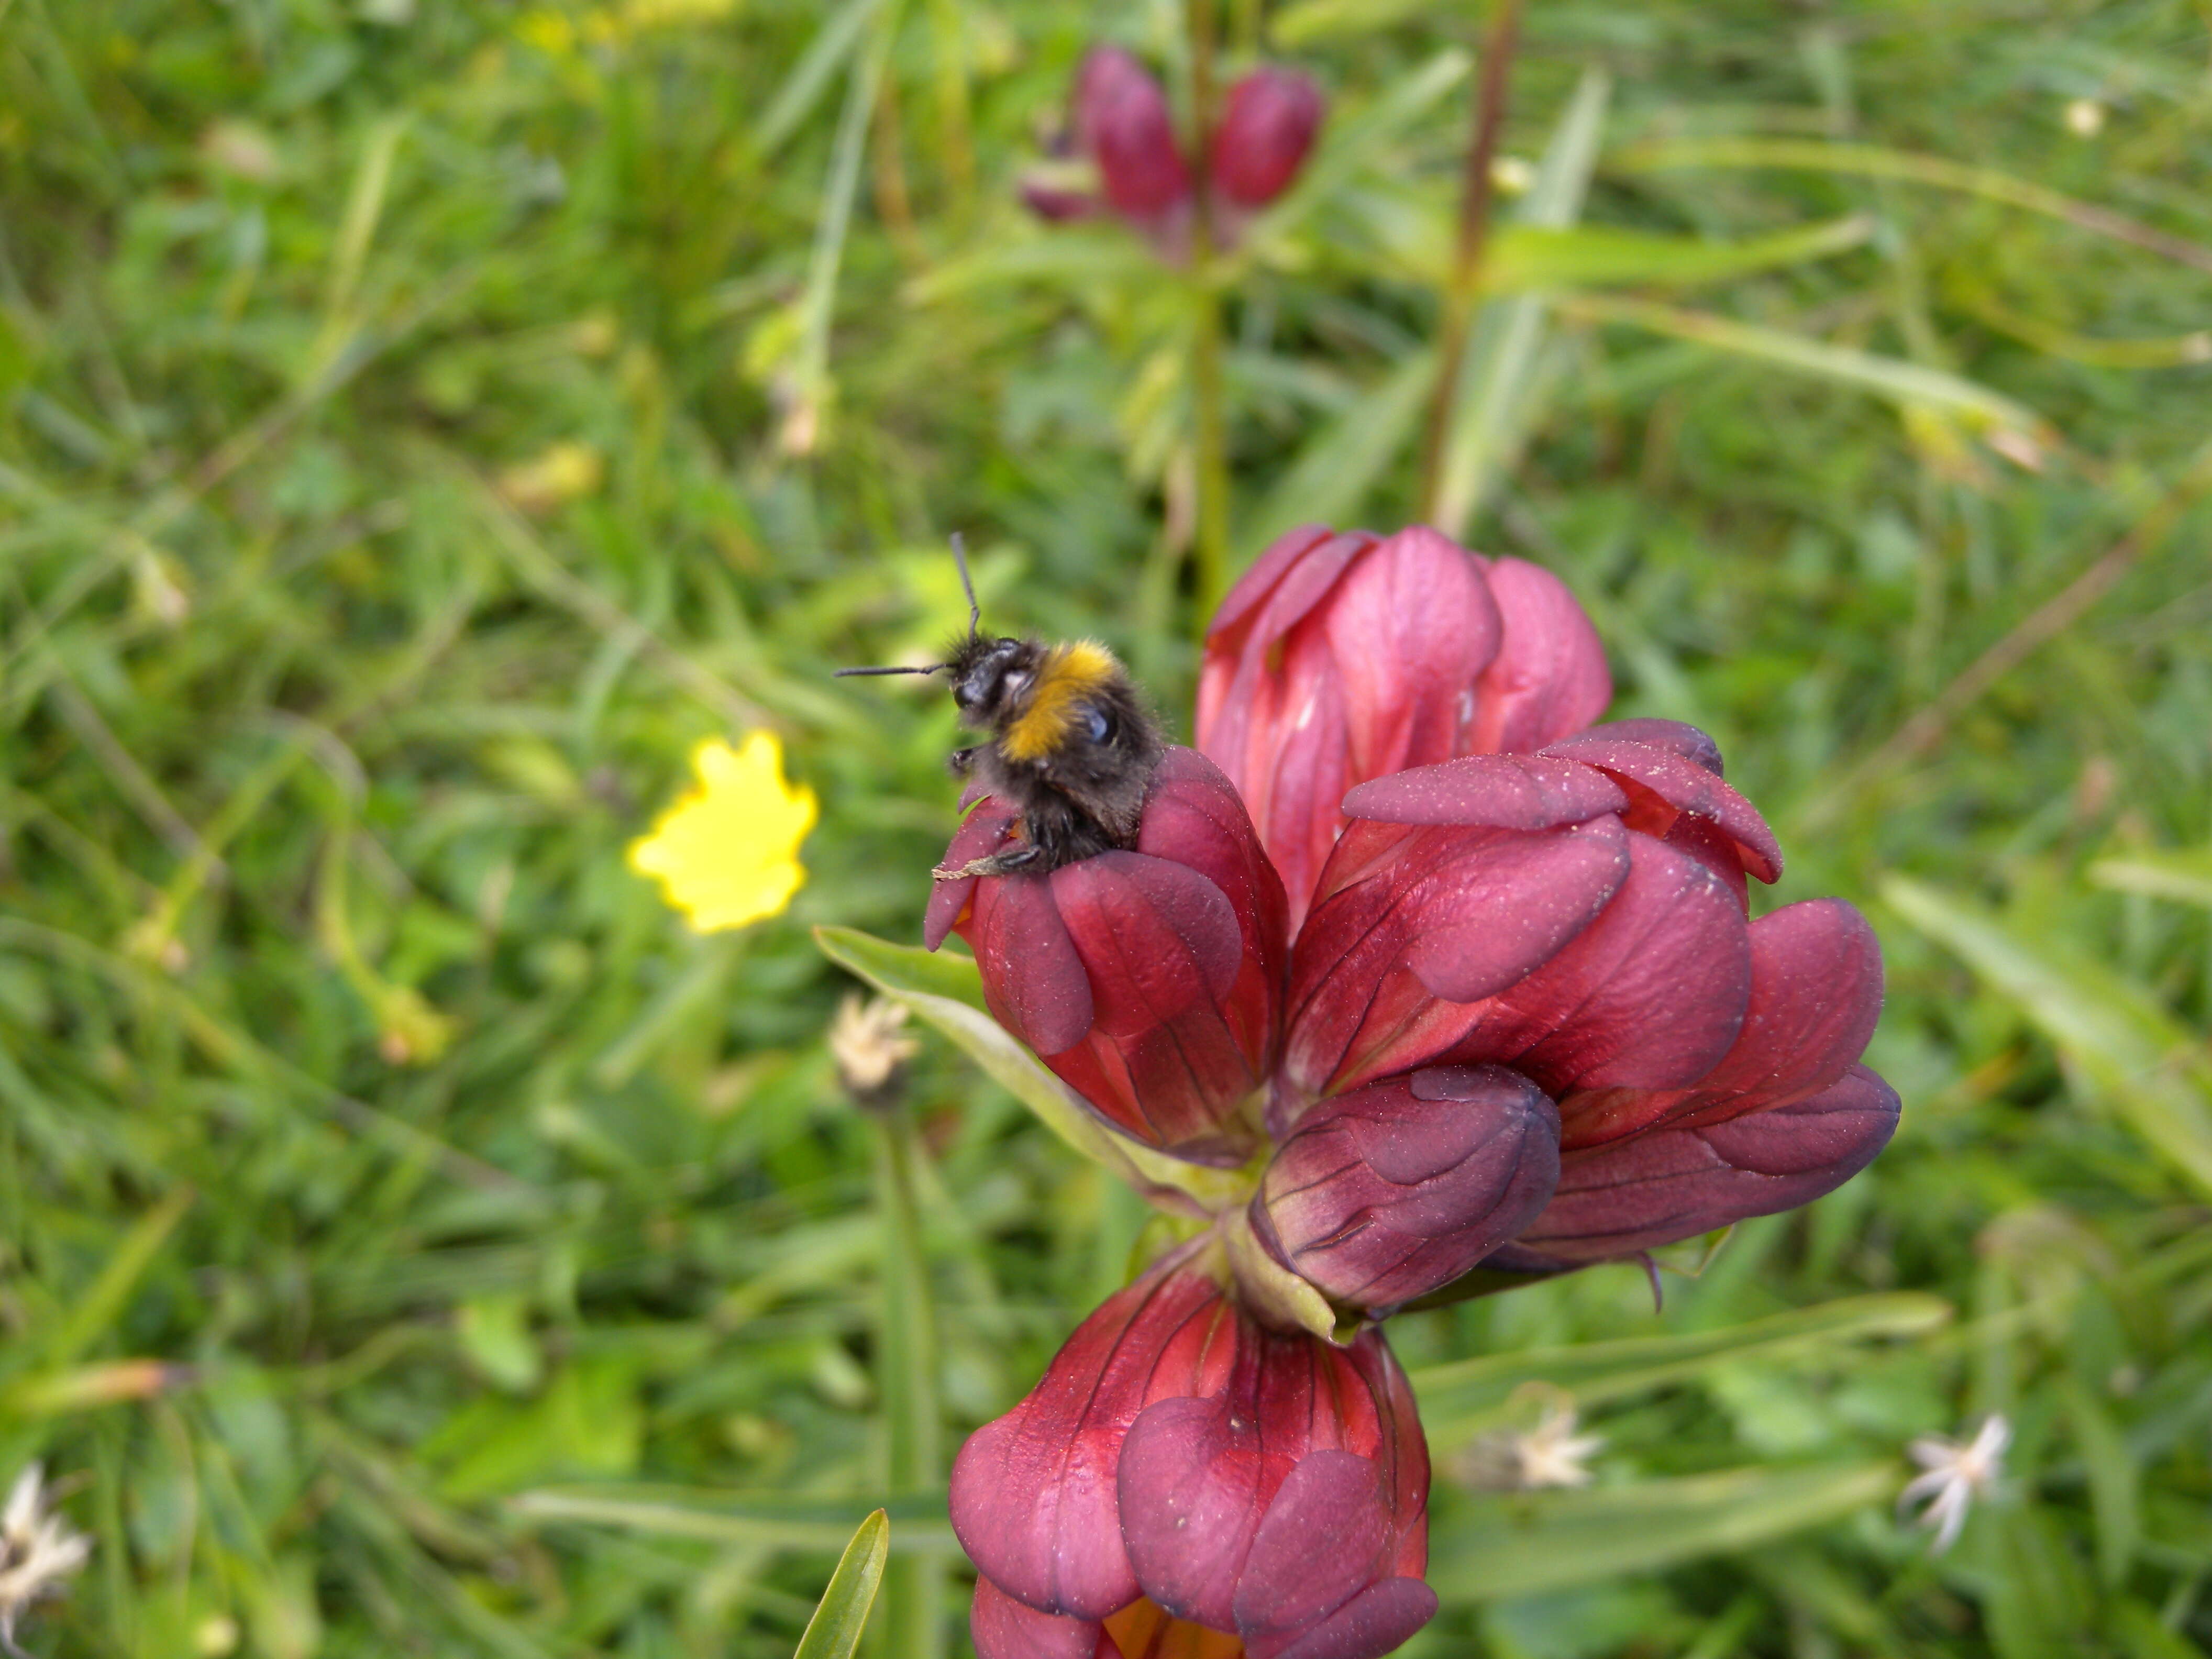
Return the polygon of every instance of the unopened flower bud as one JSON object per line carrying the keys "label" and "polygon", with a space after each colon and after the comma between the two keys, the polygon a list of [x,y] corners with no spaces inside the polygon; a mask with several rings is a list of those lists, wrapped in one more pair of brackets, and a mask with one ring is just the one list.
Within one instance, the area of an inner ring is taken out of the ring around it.
{"label": "unopened flower bud", "polygon": [[1262,208],[1279,197],[1297,176],[1309,153],[1325,113],[1325,101],[1316,85],[1305,75],[1280,68],[1263,67],[1239,79],[1229,90],[1212,140],[1209,167],[1212,186],[1224,204],[1248,210]]}
{"label": "unopened flower bud", "polygon": [[[1285,926],[1283,892],[1234,792],[1215,767],[1192,750],[1170,749],[1154,772],[1135,850],[1109,852],[1054,869],[1048,876],[981,877],[939,883],[931,899],[924,939],[933,948],[956,930],[974,949],[990,1011],[1109,1124],[1133,1138],[1195,1162],[1236,1166],[1257,1146],[1257,1109],[1279,1024]],[[994,852],[1011,830],[1012,814],[996,800],[985,800],[954,838],[944,862],[953,869]]]}
{"label": "unopened flower bud", "polygon": [[1077,146],[1097,164],[1106,201],[1115,213],[1145,228],[1156,227],[1187,204],[1190,191],[1189,173],[1179,147],[1168,101],[1158,82],[1132,54],[1118,47],[1101,47],[1088,54],[1079,73],[1074,104]]}
{"label": "unopened flower bud", "polygon": [[920,1049],[915,1039],[901,1033],[908,1014],[905,1006],[880,998],[864,1001],[858,994],[848,994],[841,1002],[827,1036],[827,1045],[842,1086],[857,1105],[882,1109],[896,1101],[906,1065]]}
{"label": "unopened flower bud", "polygon": [[1522,1230],[1544,1208],[1559,1176],[1559,1117],[1552,1103],[1526,1079],[1502,1066],[1433,1068],[1403,1075],[1325,1101],[1306,1115],[1272,1160],[1251,1209],[1254,1227],[1281,1261],[1340,1305],[1386,1310],[1454,1280]]}

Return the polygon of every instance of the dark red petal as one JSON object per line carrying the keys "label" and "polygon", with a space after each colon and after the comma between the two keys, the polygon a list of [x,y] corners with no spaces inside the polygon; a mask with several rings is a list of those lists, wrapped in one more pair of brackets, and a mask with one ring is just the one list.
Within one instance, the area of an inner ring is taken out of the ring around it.
{"label": "dark red petal", "polygon": [[1343,810],[1354,818],[1409,824],[1484,826],[1534,831],[1575,823],[1626,809],[1629,798],[1603,774],[1589,767],[1540,756],[1483,754],[1403,770],[1358,785],[1344,797]]}
{"label": "dark red petal", "polygon": [[1733,893],[1742,913],[1749,915],[1748,881],[1739,845],[1716,821],[1682,812],[1666,830],[1662,838],[1669,847],[1697,860],[1712,872]]}
{"label": "dark red petal", "polygon": [[1419,1578],[1395,1577],[1382,1579],[1365,1589],[1315,1626],[1279,1645],[1270,1640],[1248,1644],[1248,1659],[1376,1659],[1394,1651],[1433,1619],[1439,1605],[1435,1593]]}
{"label": "dark red petal", "polygon": [[1236,1587],[1260,1520],[1264,1453],[1285,1455],[1284,1449],[1264,1447],[1249,1399],[1237,1409],[1234,1391],[1210,1398],[1164,1400],[1145,1409],[1130,1429],[1118,1468],[1117,1487],[1124,1541],[1139,1583],[1149,1598],[1178,1618],[1224,1630],[1233,1628]]}
{"label": "dark red petal", "polygon": [[1546,569],[1509,556],[1490,562],[1486,574],[1505,623],[1501,648],[1480,676],[1469,750],[1476,753],[1534,750],[1595,720],[1612,698],[1612,685],[1602,648],[1593,625],[1565,584]]}
{"label": "dark red petal", "polygon": [[1222,1387],[1237,1348],[1237,1325],[1212,1279],[1186,1267],[1194,1245],[1170,1257],[1096,1310],[1070,1338],[1032,1393],[1011,1412],[972,1435],[954,1462],[950,1492],[951,1525],[972,1561],[1007,1595],[1039,1612],[1098,1620],[1134,1601],[1139,1591],[1124,1547],[1115,1494],[1115,1473],[1128,1425],[1149,1401],[1179,1394],[1212,1392]]}
{"label": "dark red petal", "polygon": [[1607,817],[1566,832],[1537,836],[1483,831],[1481,842],[1428,877],[1405,901],[1410,936],[1403,962],[1436,996],[1466,1004],[1504,990],[1552,958],[1603,910],[1629,875],[1628,836]]}
{"label": "dark red petal", "polygon": [[1192,868],[1206,878],[1229,899],[1244,935],[1244,954],[1255,958],[1271,984],[1279,978],[1287,948],[1287,908],[1282,881],[1266,855],[1237,789],[1214,763],[1194,750],[1170,746],[1157,768],[1146,802],[1136,851]]}
{"label": "dark red petal", "polygon": [[1554,1200],[1517,1242],[1554,1259],[1573,1261],[1602,1260],[1697,1236],[1741,1220],[1797,1207],[1826,1194],[1863,1170],[1890,1139],[1899,1115],[1899,1097],[1877,1074],[1856,1065],[1840,1080],[1808,1099],[1695,1128],[1663,1127],[1566,1156]]}
{"label": "dark red petal", "polygon": [[1678,813],[1690,813],[1717,821],[1737,843],[1746,870],[1765,883],[1778,880],[1784,864],[1778,840],[1753,805],[1702,764],[1672,751],[1593,731],[1551,744],[1544,752],[1572,758],[1605,771],[1628,791],[1632,804],[1626,819],[1631,827],[1662,836]]}
{"label": "dark red petal", "polygon": [[1486,580],[1465,550],[1425,526],[1414,526],[1382,540],[1352,567],[1331,596],[1323,627],[1344,690],[1351,778],[1354,783],[1448,757],[1454,752],[1464,717],[1463,690],[1497,652],[1502,625]]}
{"label": "dark red petal", "polygon": [[1863,916],[1844,900],[1824,899],[1800,902],[1771,913],[1751,924],[1752,989],[1742,1031],[1726,1057],[1692,1090],[1664,1091],[1606,1091],[1568,1098],[1560,1104],[1577,1145],[1591,1146],[1636,1132],[1656,1121],[1682,1127],[1717,1122],[1804,1098],[1835,1083],[1862,1054],[1880,1017],[1884,986],[1879,941]]}
{"label": "dark red petal", "polygon": [[981,967],[987,1001],[994,1015],[1041,1055],[1049,1056],[1073,1048],[1090,1032],[1094,1020],[1094,1000],[1090,976],[1059,906],[1054,884],[1044,878],[1011,875],[977,882],[973,901],[974,921],[966,933]]}
{"label": "dark red petal", "polygon": [[1710,735],[1689,723],[1659,718],[1630,718],[1593,725],[1584,735],[1626,740],[1670,751],[1720,777],[1725,769],[1718,745]]}
{"label": "dark red petal", "polygon": [[1306,1115],[1272,1160],[1253,1206],[1255,1228],[1280,1260],[1341,1304],[1370,1308],[1395,1306],[1449,1283],[1522,1231],[1547,1202],[1559,1172],[1558,1116],[1550,1102],[1523,1078],[1499,1067],[1449,1067],[1392,1079],[1324,1102]]}
{"label": "dark red petal", "polygon": [[[1203,1000],[1223,1000],[1237,980],[1243,943],[1235,912],[1220,889],[1201,874],[1178,863],[1136,853],[1109,852],[1060,868],[1048,878],[1057,912],[1087,970],[1096,1028],[1115,1038],[1137,1036],[1169,1020]],[[1018,957],[1010,966],[1017,975],[1024,970]]]}
{"label": "dark red petal", "polygon": [[978,1659],[1124,1659],[1100,1622],[1037,1612],[1007,1595],[987,1577],[979,1577],[971,1607],[970,1629]]}
{"label": "dark red petal", "polygon": [[1178,206],[1189,194],[1189,174],[1176,138],[1171,113],[1161,86],[1132,54],[1108,46],[1090,52],[1079,72],[1075,102],[1077,140],[1099,167],[1106,199],[1117,213],[1139,221],[1155,219]]}
{"label": "dark red petal", "polygon": [[1249,1646],[1303,1636],[1382,1574],[1386,1553],[1395,1542],[1382,1472],[1376,1462],[1346,1451],[1322,1449],[1309,1452],[1281,1482],[1257,1530],[1235,1595],[1236,1627]]}
{"label": "dark red petal", "polygon": [[[996,850],[1018,815],[994,799],[979,806],[957,829],[939,865],[941,868],[957,869]],[[955,881],[934,881],[926,909],[923,937],[927,948],[934,951],[960,925],[972,899],[977,878],[971,877]]]}
{"label": "dark red petal", "polygon": [[1880,942],[1863,916],[1845,900],[1830,898],[1798,902],[1771,913],[1752,924],[1753,994],[1742,1035],[1731,1052],[1698,1088],[1711,1103],[1696,1113],[1696,1121],[1713,1121],[1722,1113],[1733,1116],[1809,1094],[1838,1079],[1863,1054],[1880,1018],[1885,989]]}
{"label": "dark red petal", "polygon": [[[1292,529],[1270,544],[1231,587],[1208,625],[1206,642],[1210,650],[1221,637],[1232,633],[1249,617],[1290,571],[1298,566],[1310,550],[1335,538],[1337,532],[1324,526],[1307,525]],[[1316,592],[1326,591],[1327,580]]]}
{"label": "dark red petal", "polygon": [[[1601,818],[1569,831],[1531,836],[1496,830],[1426,829],[1398,832],[1358,821],[1340,842],[1319,886],[1322,895],[1294,945],[1284,1054],[1285,1109],[1291,1117],[1310,1100],[1428,1062],[1453,1048],[1492,1006],[1472,999],[1511,984],[1548,960],[1605,908],[1627,873],[1626,835],[1612,818]],[[1346,866],[1366,872],[1362,879],[1342,881]]]}
{"label": "dark red petal", "polygon": [[[1730,890],[1701,864],[1648,836],[1630,831],[1631,867],[1627,880],[1606,909],[1540,969],[1481,1006],[1480,1018],[1445,1058],[1463,1062],[1498,1061],[1526,1073],[1555,1099],[1577,1089],[1684,1087],[1702,1079],[1725,1054],[1739,1034],[1749,997],[1750,956],[1747,925]],[[1566,1144],[1578,1144],[1570,1124]]]}
{"label": "dark red petal", "polygon": [[1320,90],[1309,77],[1291,70],[1266,66],[1241,78],[1230,88],[1212,144],[1211,169],[1213,184],[1229,203],[1248,209],[1264,206],[1282,194],[1301,167],[1322,119],[1325,106]]}

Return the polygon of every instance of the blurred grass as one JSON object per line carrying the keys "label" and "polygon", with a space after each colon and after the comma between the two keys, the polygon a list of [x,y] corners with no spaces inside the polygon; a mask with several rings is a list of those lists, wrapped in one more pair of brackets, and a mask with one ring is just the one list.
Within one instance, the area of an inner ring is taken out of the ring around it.
{"label": "blurred grass", "polygon": [[[1179,720],[1190,689],[1188,313],[1127,240],[1027,224],[1010,190],[1096,33],[1171,58],[1176,9],[975,0],[638,0],[537,8],[383,0],[0,0],[0,1468],[44,1456],[100,1552],[70,1600],[27,1627],[51,1655],[788,1655],[854,1522],[888,1500],[898,1572],[939,1559],[916,1401],[941,1401],[944,1444],[1011,1402],[1126,1261],[1144,1212],[940,1043],[915,1079],[911,1218],[940,1317],[935,1353],[884,1316],[879,1128],[841,1103],[819,1039],[842,981],[808,939],[816,922],[908,939],[952,810],[943,700],[825,671],[923,648],[963,618],[944,533],[965,529],[992,618],[1111,640]],[[1705,724],[1791,853],[1780,901],[1838,890],[1869,905],[1890,954],[1891,1006],[1872,1058],[1906,1097],[1905,1128],[1875,1170],[1805,1215],[1750,1225],[1654,1320],[1640,1274],[1612,1270],[1395,1325],[1409,1366],[1499,1382],[1529,1353],[1609,1439],[1592,1492],[1508,1500],[1439,1486],[1435,1578],[1449,1605],[1412,1655],[2185,1655],[2212,1641],[2212,1269],[2199,1147],[2211,1104],[2212,592],[2204,507],[2174,497],[2203,434],[2212,113],[2205,15],[2188,4],[1560,4],[1532,9],[1507,148],[1539,157],[1593,70],[1610,83],[1587,196],[1502,240],[1462,401],[1507,412],[1462,484],[1474,539],[1559,568],[1601,620],[1628,713]],[[1333,94],[1328,147],[1241,254],[1224,354],[1239,547],[1295,509],[1391,526],[1407,517],[1477,9],[1301,0],[1267,21]],[[739,935],[691,939],[621,862],[702,736],[772,723],[825,810],[791,915]],[[1885,1510],[1906,1439],[2013,1415],[2008,1482],[1940,1561]],[[2172,525],[2001,675],[1945,690],[2166,502]],[[869,1639],[959,1646],[962,1583],[927,1565],[896,1594],[945,1595]],[[1661,1341],[1644,1380],[1615,1387],[1541,1358],[1562,1344]],[[730,1527],[609,1525],[623,1501],[734,1516]],[[1851,1322],[1869,1294],[1911,1297],[1894,1329]]]}

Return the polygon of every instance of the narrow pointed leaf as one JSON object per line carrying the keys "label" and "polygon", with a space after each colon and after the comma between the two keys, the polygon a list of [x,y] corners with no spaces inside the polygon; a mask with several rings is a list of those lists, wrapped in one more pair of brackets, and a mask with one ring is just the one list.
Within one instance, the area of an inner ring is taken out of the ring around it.
{"label": "narrow pointed leaf", "polygon": [[860,1644],[884,1574],[889,1551],[890,1524],[885,1512],[879,1509],[861,1522],[841,1559],[828,1587],[794,1653],[794,1659],[851,1659]]}
{"label": "narrow pointed leaf", "polygon": [[1771,1363],[1802,1355],[1817,1355],[1874,1340],[1921,1337],[1949,1322],[1954,1310],[1940,1297],[1917,1292],[1893,1292],[1844,1298],[1717,1330],[1680,1335],[1631,1338],[1484,1357],[1414,1370],[1410,1374],[1433,1445],[1446,1446],[1462,1442],[1489,1426],[1516,1389],[1537,1382],[1569,1393],[1583,1407],[1694,1379],[1716,1367],[1753,1358]]}
{"label": "narrow pointed leaf", "polygon": [[1231,1202],[1243,1183],[1234,1173],[1203,1168],[1158,1153],[1104,1127],[1022,1043],[997,1023],[984,1008],[980,975],[971,958],[893,944],[848,927],[821,927],[814,930],[817,945],[832,961],[906,1006],[953,1042],[1073,1148],[1115,1173],[1157,1203],[1206,1215]]}
{"label": "narrow pointed leaf", "polygon": [[1795,1469],[1744,1468],[1686,1478],[1651,1480],[1625,1487],[1483,1498],[1462,1507],[1458,1520],[1433,1541],[1428,1577],[1443,1601],[1461,1603],[1559,1590],[1741,1550],[1844,1516],[1893,1495],[1901,1475],[1898,1467],[1887,1462]]}
{"label": "narrow pointed leaf", "polygon": [[1892,876],[1881,886],[1883,900],[1916,927],[1961,957],[1985,981],[2012,1001],[2079,1071],[2094,1098],[2106,1102],[2201,1191],[2212,1194],[2212,1068],[2199,1042],[2147,990],[2101,963],[2073,956],[2045,940],[2032,940],[1978,908],[1903,876]]}

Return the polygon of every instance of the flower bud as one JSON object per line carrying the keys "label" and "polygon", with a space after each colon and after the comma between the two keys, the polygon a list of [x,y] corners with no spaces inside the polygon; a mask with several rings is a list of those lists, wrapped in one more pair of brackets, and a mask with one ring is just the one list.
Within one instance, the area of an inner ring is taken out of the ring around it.
{"label": "flower bud", "polygon": [[1100,47],[1087,55],[1079,72],[1074,97],[1075,135],[1079,149],[1097,164],[1107,204],[1117,215],[1155,234],[1187,208],[1190,194],[1190,174],[1177,141],[1170,110],[1158,82],[1132,54],[1118,47]]}
{"label": "flower bud", "polygon": [[1878,1075],[1855,1064],[1838,1080],[1807,1099],[1695,1127],[1663,1126],[1624,1139],[1565,1154],[1553,1199],[1513,1247],[1568,1266],[1620,1256],[1694,1237],[1745,1219],[1798,1207],[1830,1192],[1864,1168],[1892,1138],[1900,1109],[1898,1097]]}
{"label": "flower bud", "polygon": [[1529,751],[1577,731],[1601,712],[1612,692],[1601,649],[1589,620],[1558,578],[1519,559],[1480,559],[1429,527],[1415,526],[1386,539],[1308,526],[1279,538],[1230,592],[1208,631],[1198,695],[1197,745],[1221,765],[1243,794],[1291,898],[1293,929],[1303,921],[1307,895],[1347,819],[1341,805],[1346,791],[1366,781],[1473,753]]}
{"label": "flower bud", "polygon": [[1319,88],[1304,74],[1265,66],[1241,78],[1230,88],[1212,139],[1210,161],[1211,183],[1220,202],[1233,209],[1250,210],[1267,206],[1284,192],[1302,167],[1322,120],[1326,105]]}
{"label": "flower bud", "polygon": [[[1553,1097],[1601,1088],[1665,1089],[1692,1085],[1724,1056],[1741,1032],[1750,992],[1750,950],[1741,894],[1711,867],[1721,853],[1677,845],[1675,829],[1723,831],[1718,822],[1685,809],[1665,840],[1622,823],[1634,803],[1616,777],[1559,753],[1470,757],[1363,783],[1345,799],[1355,823],[1334,849],[1293,953],[1284,1065],[1274,1109],[1285,1124],[1314,1100],[1425,1063],[1511,1065]],[[1771,843],[1763,822],[1730,790],[1732,834]],[[1710,773],[1687,767],[1708,785],[1725,789]]]}
{"label": "flower bud", "polygon": [[1553,1103],[1525,1078],[1500,1066],[1432,1068],[1401,1076],[1326,1101],[1309,1113],[1273,1157],[1251,1209],[1255,1230],[1281,1261],[1340,1305],[1383,1310],[1418,1297],[1459,1277],[1533,1221],[1550,1197],[1559,1173],[1559,1118]]}
{"label": "flower bud", "polygon": [[1340,805],[1346,791],[1361,781],[1463,754],[1475,678],[1497,650],[1502,623],[1488,587],[1469,556],[1435,532],[1419,526],[1386,539],[1309,527],[1280,538],[1230,592],[1208,632],[1198,697],[1197,746],[1218,763],[1239,790],[1291,899],[1293,927],[1345,820]]}
{"label": "flower bud", "polygon": [[981,1575],[971,1622],[981,1659],[1113,1659],[1153,1654],[1170,1632],[1199,1654],[1376,1659],[1427,1621],[1437,1604],[1424,1583],[1429,1463],[1409,1388],[1378,1332],[1367,1331],[1347,1349],[1264,1328],[1222,1290],[1210,1238],[1187,1244],[1106,1303],[1080,1326],[1026,1401],[970,1437],[952,1469],[950,1506],[955,1531]]}
{"label": "flower bud", "polygon": [[[1135,851],[1110,851],[1037,877],[1017,875],[940,883],[933,896],[924,936],[932,949],[957,930],[975,952],[989,1010],[1108,1122],[1133,1138],[1195,1162],[1232,1166],[1249,1158],[1257,1143],[1256,1104],[1275,1048],[1285,923],[1284,894],[1233,790],[1213,766],[1193,750],[1170,748],[1154,773]],[[998,802],[985,800],[963,827],[945,855],[952,868],[990,854],[1012,830],[1012,815]]]}

